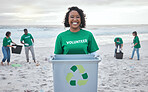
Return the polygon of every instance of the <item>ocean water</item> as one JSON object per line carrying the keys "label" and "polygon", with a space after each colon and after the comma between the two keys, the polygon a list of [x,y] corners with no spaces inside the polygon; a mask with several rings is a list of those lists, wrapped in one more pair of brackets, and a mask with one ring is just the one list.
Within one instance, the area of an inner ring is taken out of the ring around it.
{"label": "ocean water", "polygon": [[[1,46],[2,40],[5,36],[5,34],[8,30],[9,31],[12,33],[11,37],[16,43],[20,44],[20,42],[19,41],[24,32],[23,31],[24,28],[27,28],[29,32],[30,33],[32,34],[34,38],[37,42],[37,44],[36,45],[40,47],[53,46],[55,40],[57,35],[62,32],[67,30],[69,28],[64,28],[64,26],[54,26],[56,25],[50,26],[40,25],[24,26],[26,25],[20,26],[4,25],[2,26],[1,24],[0,29],[0,44]],[[107,44],[112,44],[115,37],[122,37],[125,42],[132,42],[133,37],[132,34],[133,31],[137,31],[139,36],[140,36],[141,41],[144,40],[148,40],[148,25],[118,25],[102,26],[96,25],[94,26],[87,26],[85,29],[92,32],[94,35],[98,44],[102,45]],[[129,39],[130,37],[130,41]]]}

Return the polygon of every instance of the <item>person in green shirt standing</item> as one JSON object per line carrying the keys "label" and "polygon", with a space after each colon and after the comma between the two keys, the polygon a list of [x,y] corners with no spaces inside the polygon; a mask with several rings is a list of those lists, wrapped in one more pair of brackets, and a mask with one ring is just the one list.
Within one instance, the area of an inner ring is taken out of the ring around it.
{"label": "person in green shirt standing", "polygon": [[7,59],[7,65],[9,65],[10,61],[10,47],[14,47],[11,45],[10,46],[11,43],[16,44],[11,40],[10,35],[11,37],[11,32],[7,31],[9,32],[6,32],[6,36],[3,40],[2,52],[4,57],[2,60],[1,65],[3,66],[5,64],[3,64]]}
{"label": "person in green shirt standing", "polygon": [[85,15],[82,10],[77,7],[70,7],[68,12],[66,14],[64,23],[65,27],[70,27],[70,29],[64,32],[60,33],[57,37],[55,45],[55,49],[54,54],[87,54],[91,53],[95,54],[96,51],[99,50],[98,46],[92,33],[81,28],[85,28]]}
{"label": "person in green shirt standing", "polygon": [[33,45],[34,41],[33,37],[30,33],[29,34],[27,29],[24,29],[24,33],[21,37],[21,40],[20,40],[23,45],[24,43],[25,49],[25,51],[27,62],[29,62],[29,49],[31,51],[32,57],[35,63],[36,63],[34,50]]}
{"label": "person in green shirt standing", "polygon": [[138,35],[137,37],[137,32],[135,30],[132,34],[134,37],[134,41],[133,39],[134,46],[132,47],[134,47],[131,58],[129,59],[133,59],[135,51],[137,52],[137,60],[140,60],[139,49],[141,47],[139,39]]}
{"label": "person in green shirt standing", "polygon": [[122,38],[118,37],[117,36],[114,40],[116,48],[115,47],[115,52],[114,56],[115,58],[115,54],[117,53],[118,46],[120,50],[120,52],[123,46],[123,42]]}

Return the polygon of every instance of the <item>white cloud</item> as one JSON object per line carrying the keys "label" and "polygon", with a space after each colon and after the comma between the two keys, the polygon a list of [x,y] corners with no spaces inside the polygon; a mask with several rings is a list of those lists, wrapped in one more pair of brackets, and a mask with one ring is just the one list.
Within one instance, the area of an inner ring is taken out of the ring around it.
{"label": "white cloud", "polygon": [[0,3],[0,20],[1,20],[0,24],[24,24],[22,25],[29,24],[37,24],[58,25],[62,25],[63,20],[68,7],[73,6],[77,6],[83,9],[85,13],[87,16],[87,24],[91,25],[95,25],[114,24],[148,24],[148,17],[147,19],[148,14],[147,10],[148,12],[148,0],[41,0],[1,0]]}

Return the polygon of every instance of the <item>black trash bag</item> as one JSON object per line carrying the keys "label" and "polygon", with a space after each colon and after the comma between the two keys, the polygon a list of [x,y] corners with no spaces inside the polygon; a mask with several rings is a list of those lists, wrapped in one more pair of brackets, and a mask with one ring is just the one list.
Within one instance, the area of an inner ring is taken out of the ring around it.
{"label": "black trash bag", "polygon": [[115,55],[116,59],[123,59],[123,52],[121,51],[119,52],[114,53],[117,55]]}
{"label": "black trash bag", "polygon": [[22,49],[22,45],[13,45],[11,46],[16,46],[16,48],[10,48],[12,49],[12,53],[17,54],[21,54]]}

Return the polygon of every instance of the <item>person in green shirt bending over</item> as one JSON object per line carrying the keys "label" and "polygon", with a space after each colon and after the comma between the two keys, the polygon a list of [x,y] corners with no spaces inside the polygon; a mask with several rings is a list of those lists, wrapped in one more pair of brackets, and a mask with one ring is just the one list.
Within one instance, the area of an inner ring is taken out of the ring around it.
{"label": "person in green shirt bending over", "polygon": [[118,37],[117,36],[114,40],[116,48],[115,47],[115,52],[114,56],[115,58],[115,54],[117,53],[118,46],[120,50],[120,52],[123,46],[123,42],[122,38]]}
{"label": "person in green shirt bending over", "polygon": [[11,43],[16,44],[11,40],[10,35],[11,37],[11,32],[7,31],[9,32],[6,32],[6,36],[3,40],[2,52],[4,57],[2,60],[1,65],[3,66],[4,65],[3,62],[5,62],[7,59],[7,65],[9,65],[10,61],[10,48],[8,47],[14,47],[10,45]]}
{"label": "person in green shirt bending over", "polygon": [[29,31],[26,29],[24,29],[24,33],[21,37],[21,40],[20,40],[23,45],[24,43],[25,49],[25,51],[27,62],[29,62],[29,49],[31,51],[32,57],[35,63],[36,63],[35,59],[35,55],[33,46],[34,40],[31,34],[27,32]]}
{"label": "person in green shirt bending over", "polygon": [[54,54],[87,54],[91,53],[95,54],[96,51],[99,50],[98,46],[96,42],[92,33],[88,31],[81,29],[85,27],[85,15],[82,10],[77,7],[70,7],[68,12],[66,14],[64,23],[65,27],[70,27],[70,29],[64,32],[60,33],[57,37],[55,45],[55,49]]}
{"label": "person in green shirt bending over", "polygon": [[141,47],[139,39],[138,35],[137,37],[137,32],[135,30],[132,34],[134,37],[134,41],[133,39],[134,46],[132,47],[134,47],[131,58],[129,59],[133,59],[135,51],[137,52],[137,60],[140,60],[139,49]]}

